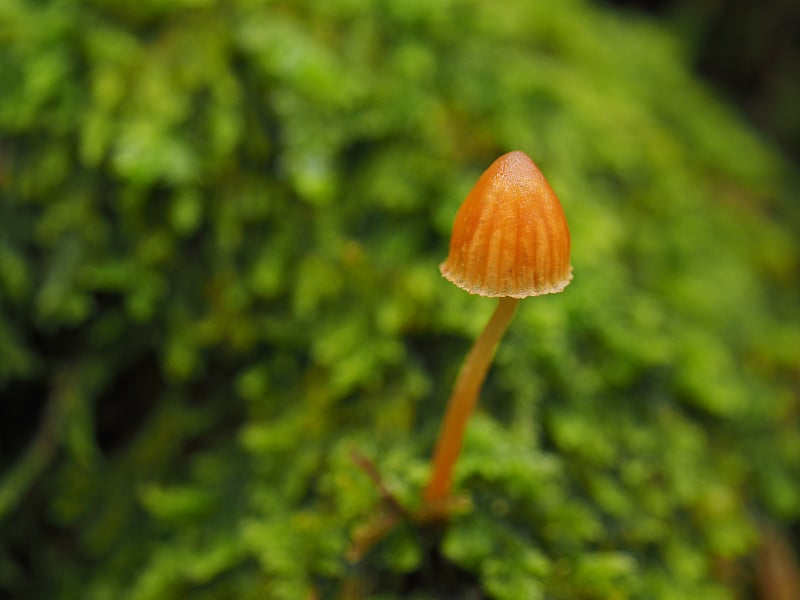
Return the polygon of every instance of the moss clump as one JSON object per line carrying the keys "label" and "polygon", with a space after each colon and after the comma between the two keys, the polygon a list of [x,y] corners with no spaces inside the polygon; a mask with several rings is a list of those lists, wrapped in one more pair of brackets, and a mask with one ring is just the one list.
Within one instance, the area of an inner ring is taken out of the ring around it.
{"label": "moss clump", "polygon": [[[13,597],[115,599],[174,598],[446,597],[533,598],[735,598],[747,593],[762,520],[787,527],[800,519],[797,349],[799,345],[796,174],[690,74],[680,40],[648,21],[619,17],[577,0],[556,3],[451,1],[232,1],[4,0],[0,13],[0,456],[0,592]],[[455,484],[474,504],[444,531],[401,526],[355,566],[345,561],[353,529],[375,512],[379,499],[373,484],[350,460],[351,449],[372,458],[401,501],[414,503],[427,476],[427,460],[455,369],[494,304],[467,297],[438,275],[455,210],[480,172],[499,154],[524,149],[541,166],[563,203],[572,230],[575,280],[565,293],[521,306],[482,394],[482,414],[471,424]]]}

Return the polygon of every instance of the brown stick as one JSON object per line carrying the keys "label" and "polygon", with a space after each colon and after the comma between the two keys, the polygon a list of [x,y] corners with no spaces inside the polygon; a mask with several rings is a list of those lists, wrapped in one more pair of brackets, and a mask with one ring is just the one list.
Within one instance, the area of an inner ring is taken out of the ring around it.
{"label": "brown stick", "polygon": [[476,404],[479,392],[492,360],[497,345],[508,326],[515,312],[518,302],[515,298],[503,297],[485,328],[472,347],[461,368],[452,393],[433,457],[433,466],[430,478],[423,495],[424,501],[429,504],[443,502],[449,498],[452,485],[453,470],[462,446],[466,424]]}

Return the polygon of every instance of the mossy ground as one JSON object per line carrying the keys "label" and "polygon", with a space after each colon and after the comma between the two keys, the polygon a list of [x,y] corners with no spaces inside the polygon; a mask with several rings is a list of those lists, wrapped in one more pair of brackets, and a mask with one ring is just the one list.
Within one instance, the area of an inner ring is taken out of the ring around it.
{"label": "mossy ground", "polygon": [[[0,596],[58,599],[369,598],[734,599],[755,593],[755,558],[764,524],[788,531],[800,523],[800,412],[797,172],[691,73],[683,41],[662,25],[573,0],[555,2],[397,1],[3,0],[0,15],[0,456]],[[450,286],[438,273],[456,208],[484,168],[512,148],[531,154],[561,199],[571,227],[575,281],[561,294],[524,301],[499,350],[457,470],[457,488],[473,505],[443,529],[403,523],[354,565],[345,560],[354,530],[380,509],[377,487],[351,459],[353,450],[374,461],[391,492],[410,507],[417,502],[446,398],[461,358],[495,305]]]}

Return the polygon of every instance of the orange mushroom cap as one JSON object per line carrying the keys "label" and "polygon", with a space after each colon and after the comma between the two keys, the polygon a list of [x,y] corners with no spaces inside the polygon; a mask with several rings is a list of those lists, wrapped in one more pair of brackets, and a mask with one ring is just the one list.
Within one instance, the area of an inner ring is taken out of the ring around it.
{"label": "orange mushroom cap", "polygon": [[470,293],[490,297],[508,297],[519,298],[561,292],[573,278],[570,263],[570,236],[566,219],[560,202],[538,167],[524,152],[514,151],[498,157],[481,176],[460,207],[455,218],[448,257],[440,266],[441,273],[448,280]]}

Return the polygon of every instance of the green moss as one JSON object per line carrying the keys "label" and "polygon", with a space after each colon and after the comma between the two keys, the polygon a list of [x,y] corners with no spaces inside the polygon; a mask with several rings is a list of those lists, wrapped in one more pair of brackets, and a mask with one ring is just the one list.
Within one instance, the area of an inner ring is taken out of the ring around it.
{"label": "green moss", "polygon": [[[286,2],[5,0],[0,11],[0,372],[0,520],[0,595],[36,598],[441,598],[742,598],[752,574],[733,579],[721,565],[749,568],[758,545],[760,522],[796,527],[800,514],[796,274],[800,268],[796,171],[691,74],[685,45],[663,25],[602,11],[586,2]],[[457,490],[472,503],[445,528],[406,521],[352,565],[346,560],[354,532],[380,514],[379,490],[351,458],[352,450],[372,460],[399,501],[414,507],[426,477],[428,457],[456,369],[494,304],[456,289],[438,276],[455,210],[482,170],[502,152],[523,149],[538,163],[561,198],[572,231],[575,279],[562,295],[525,300],[499,350],[457,470]]]}

